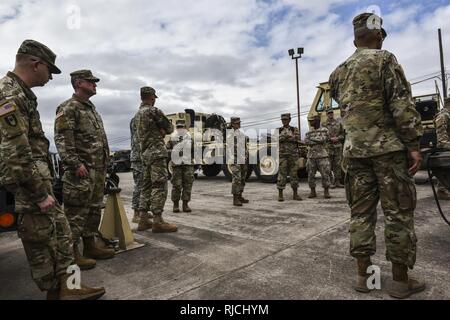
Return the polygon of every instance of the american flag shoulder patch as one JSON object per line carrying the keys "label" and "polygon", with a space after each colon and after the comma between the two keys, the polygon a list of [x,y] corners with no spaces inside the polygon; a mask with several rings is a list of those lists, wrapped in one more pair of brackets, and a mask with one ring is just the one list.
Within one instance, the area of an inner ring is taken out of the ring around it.
{"label": "american flag shoulder patch", "polygon": [[56,119],[57,119],[64,115],[64,111],[62,110],[63,111],[59,111],[56,115]]}
{"label": "american flag shoulder patch", "polygon": [[16,106],[14,102],[10,101],[7,102],[2,104],[2,102],[0,102],[0,116],[4,116],[9,114],[15,111],[16,110]]}

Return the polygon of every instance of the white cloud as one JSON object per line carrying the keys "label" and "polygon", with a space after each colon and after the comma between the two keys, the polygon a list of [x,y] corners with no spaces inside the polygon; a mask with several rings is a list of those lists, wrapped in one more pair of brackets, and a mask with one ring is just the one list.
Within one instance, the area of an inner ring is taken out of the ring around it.
{"label": "white cloud", "polygon": [[[295,71],[294,63],[287,54],[288,48],[305,47],[305,56],[300,62],[301,104],[306,105],[312,101],[318,83],[327,80],[331,71],[354,51],[351,21],[342,17],[338,5],[355,3],[355,13],[362,11],[355,0],[322,0],[310,1],[288,0],[267,1],[245,0],[150,1],[138,0],[129,1],[45,0],[23,1],[2,0],[0,7],[0,36],[3,44],[0,53],[0,72],[4,73],[13,67],[15,53],[22,40],[31,38],[45,43],[58,54],[57,63],[64,72],[46,87],[35,90],[39,98],[41,115],[47,135],[52,138],[54,113],[58,104],[71,96],[72,92],[68,74],[75,69],[89,68],[103,80],[99,84],[98,94],[93,100],[104,119],[109,137],[129,136],[127,123],[139,105],[139,87],[148,84],[154,86],[159,94],[158,106],[168,113],[182,111],[186,108],[222,114],[227,117],[238,113],[244,122],[274,118],[284,110],[296,111]],[[437,27],[441,27],[445,37],[450,29],[450,5],[443,6],[437,11],[420,16],[425,3],[419,6],[417,2],[397,7],[382,8],[386,27],[390,33],[385,45],[387,49],[395,53],[405,69],[408,79],[440,70],[437,47]],[[72,5],[78,5],[81,13],[81,28],[73,31],[67,27],[68,19],[75,18],[66,10]],[[434,84],[430,82],[414,87],[415,93],[422,94],[433,90]],[[273,127],[279,124],[275,121],[267,125]],[[450,63],[448,52],[445,59]]]}

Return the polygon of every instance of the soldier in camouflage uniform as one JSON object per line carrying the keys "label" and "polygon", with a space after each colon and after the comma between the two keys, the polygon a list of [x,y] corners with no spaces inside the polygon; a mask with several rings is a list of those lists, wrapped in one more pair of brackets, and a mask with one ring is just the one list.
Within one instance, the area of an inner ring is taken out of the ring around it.
{"label": "soldier in camouflage uniform", "polygon": [[140,203],[139,205],[142,187],[143,175],[143,168],[141,158],[140,147],[139,142],[137,138],[137,133],[135,117],[133,117],[130,123],[131,145],[131,150],[130,159],[132,172],[133,174],[134,186],[132,198],[132,209],[134,210],[134,214],[132,222],[139,223],[140,219]]}
{"label": "soldier in camouflage uniform", "polygon": [[[95,259],[108,259],[114,257],[114,250],[105,248],[96,239],[101,218],[101,211],[104,205],[103,200],[107,165],[109,158],[109,148],[102,120],[94,105],[89,98],[96,94],[96,83],[100,80],[93,76],[91,70],[80,70],[71,73],[71,82],[75,92],[71,98],[59,105],[56,111],[55,127],[55,143],[64,168],[63,183],[63,195],[65,212],[68,218],[72,232],[74,250],[76,262],[82,269],[89,269],[94,267],[96,263]],[[80,250],[80,237],[83,237],[83,255]]]}
{"label": "soldier in camouflage uniform", "polygon": [[230,167],[232,175],[232,183],[233,205],[237,207],[250,202],[246,199],[243,196],[248,170],[248,164],[249,156],[247,144],[249,139],[240,131],[241,121],[239,117],[231,117],[231,127],[232,127],[227,136],[227,145],[233,146],[233,150],[229,150],[229,156],[226,163],[230,163]]}
{"label": "soldier in camouflage uniform", "polygon": [[344,129],[341,122],[334,119],[334,112],[332,108],[327,108],[327,121],[323,125],[323,127],[328,129],[330,137],[329,155],[330,157],[331,172],[333,173],[332,182],[331,188],[341,188],[345,187],[341,183],[341,165],[343,148],[343,144],[345,137]]}
{"label": "soldier in camouflage uniform", "polygon": [[409,84],[401,67],[392,53],[381,49],[386,33],[381,27],[382,19],[373,14],[366,13],[356,16],[353,21],[357,51],[335,70],[330,77],[331,95],[346,112],[343,123],[346,134],[344,150],[346,176],[345,180],[347,197],[351,210],[350,235],[350,254],[357,259],[358,275],[355,290],[362,292],[370,292],[366,285],[368,277],[367,269],[371,264],[370,258],[376,251],[375,225],[377,220],[376,208],[380,198],[385,217],[385,236],[387,260],[392,262],[393,283],[388,293],[394,298],[405,298],[416,292],[424,290],[425,284],[408,276],[408,268],[413,269],[416,259],[416,237],[414,227],[414,212],[416,205],[416,191],[413,176],[419,168],[422,160],[419,150],[419,140],[423,133],[420,114],[416,111]]}
{"label": "soldier in camouflage uniform", "polygon": [[192,211],[188,205],[191,200],[191,193],[194,180],[194,167],[192,153],[192,138],[186,128],[185,120],[177,120],[176,125],[177,130],[172,134],[167,146],[170,151],[171,149],[171,157],[173,172],[171,181],[173,186],[171,196],[174,205],[173,210],[174,213],[180,213],[179,203],[180,199],[183,201],[182,210],[188,213]]}
{"label": "soldier in camouflage uniform", "polygon": [[331,175],[331,168],[329,158],[329,146],[330,138],[328,129],[324,128],[320,128],[320,115],[315,115],[310,121],[311,130],[306,134],[305,143],[308,147],[307,164],[306,164],[308,175],[308,181],[311,192],[308,198],[317,198],[315,176],[317,171],[320,172],[322,180],[322,185],[324,189],[324,195],[325,199],[331,198],[329,191]]}
{"label": "soldier in camouflage uniform", "polygon": [[301,142],[300,134],[298,128],[290,126],[291,114],[288,113],[281,116],[283,127],[279,128],[279,169],[277,185],[279,191],[278,202],[284,202],[283,192],[287,183],[287,177],[289,173],[291,186],[293,190],[293,199],[299,201],[303,200],[298,194],[298,187],[299,183],[298,174],[298,166],[300,151],[299,149]]}
{"label": "soldier in camouflage uniform", "polygon": [[[143,87],[141,90],[141,98],[142,102],[139,110],[135,118],[137,129],[137,138],[140,144],[141,158],[143,163],[144,175],[140,201],[140,207],[141,215],[138,230],[143,231],[151,228],[154,233],[176,232],[178,230],[176,226],[163,221],[162,214],[167,197],[168,179],[167,164],[168,152],[164,142],[165,135],[173,133],[173,125],[167,118],[162,111],[154,106],[157,98],[158,98],[154,89],[150,87]],[[145,213],[149,211],[153,213],[153,223],[148,222],[149,216]]]}
{"label": "soldier in camouflage uniform", "polygon": [[[437,136],[437,147],[443,149],[450,151],[450,98],[446,98],[444,102],[445,108],[441,110],[441,112],[436,116],[435,120],[435,124]],[[450,190],[446,189],[441,183],[438,183],[438,198],[441,200],[450,200]]]}
{"label": "soldier in camouflage uniform", "polygon": [[0,80],[0,184],[15,196],[15,209],[18,214],[18,234],[22,241],[31,270],[31,276],[41,291],[47,291],[47,299],[97,299],[105,293],[104,288],[88,288],[83,286],[79,289],[70,290],[67,286],[67,269],[75,262],[71,246],[71,233],[68,221],[60,205],[55,199],[52,189],[51,161],[49,155],[49,143],[43,131],[37,106],[37,98],[30,88],[43,86],[52,78],[52,74],[62,73],[55,65],[56,56],[47,46],[32,40],[24,40],[17,53],[15,69]]}

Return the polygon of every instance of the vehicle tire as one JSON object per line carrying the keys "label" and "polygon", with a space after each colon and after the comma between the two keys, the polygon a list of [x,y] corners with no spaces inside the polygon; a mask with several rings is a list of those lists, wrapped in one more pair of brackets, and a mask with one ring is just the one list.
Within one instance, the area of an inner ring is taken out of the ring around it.
{"label": "vehicle tire", "polygon": [[208,177],[213,177],[218,175],[222,170],[222,166],[219,164],[215,164],[211,165],[202,165],[202,170],[204,175]]}
{"label": "vehicle tire", "polygon": [[[278,176],[278,164],[276,160],[269,152],[268,154],[264,156],[260,159],[258,157],[258,164],[254,165],[254,170],[257,177],[259,181],[269,183],[276,183]],[[262,151],[261,154],[265,154]]]}

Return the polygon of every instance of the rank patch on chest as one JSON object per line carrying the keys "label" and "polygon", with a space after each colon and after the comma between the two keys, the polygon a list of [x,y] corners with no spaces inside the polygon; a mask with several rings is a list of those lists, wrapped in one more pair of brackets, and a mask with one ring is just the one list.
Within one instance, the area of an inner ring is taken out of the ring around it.
{"label": "rank patch on chest", "polygon": [[16,109],[16,107],[14,103],[10,102],[8,103],[6,103],[0,106],[0,116],[4,116],[15,111]]}

